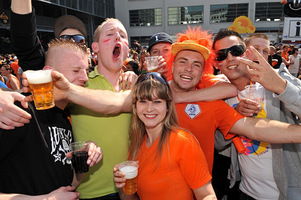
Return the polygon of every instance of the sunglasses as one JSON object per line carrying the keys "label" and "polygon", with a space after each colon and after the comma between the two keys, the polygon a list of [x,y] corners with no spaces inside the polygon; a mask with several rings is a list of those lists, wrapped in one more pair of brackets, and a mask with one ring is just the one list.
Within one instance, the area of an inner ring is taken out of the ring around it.
{"label": "sunglasses", "polygon": [[58,38],[63,39],[69,40],[72,39],[77,43],[82,44],[86,43],[85,42],[85,37],[81,35],[62,35]]}
{"label": "sunglasses", "polygon": [[243,55],[243,54],[245,51],[245,47],[242,45],[233,45],[235,46],[231,46],[230,48],[218,50],[216,54],[216,59],[217,61],[221,61],[225,60],[228,56],[228,52],[230,52],[232,56],[238,57],[239,56]]}
{"label": "sunglasses", "polygon": [[146,80],[151,76],[155,79],[159,81],[161,83],[165,85],[168,85],[166,78],[163,76],[161,76],[161,74],[157,72],[150,72],[142,74],[138,77],[137,82],[138,83],[142,82]]}

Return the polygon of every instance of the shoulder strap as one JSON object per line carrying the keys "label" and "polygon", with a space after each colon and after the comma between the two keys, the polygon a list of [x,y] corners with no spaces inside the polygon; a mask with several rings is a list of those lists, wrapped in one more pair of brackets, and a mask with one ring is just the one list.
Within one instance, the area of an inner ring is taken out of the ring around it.
{"label": "shoulder strap", "polygon": [[43,133],[38,121],[35,113],[35,109],[33,108],[32,104],[29,103],[28,105],[29,107],[32,111],[33,117],[36,122],[38,128],[41,136],[43,140],[45,146],[49,149],[49,147],[45,139],[44,134],[45,133]]}

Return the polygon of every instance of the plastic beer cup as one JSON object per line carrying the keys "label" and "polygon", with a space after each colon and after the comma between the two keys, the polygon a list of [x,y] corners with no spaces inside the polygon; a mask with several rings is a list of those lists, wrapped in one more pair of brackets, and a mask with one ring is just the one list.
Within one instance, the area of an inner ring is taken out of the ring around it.
{"label": "plastic beer cup", "polygon": [[34,71],[27,71],[25,72],[29,83],[29,86],[32,91],[33,98],[35,106],[37,110],[43,110],[51,108],[55,106],[53,92],[53,86],[51,74],[51,70],[38,70]]}
{"label": "plastic beer cup", "polygon": [[152,56],[148,57],[145,57],[145,59],[147,67],[148,72],[157,72],[158,70],[158,56]]}
{"label": "plastic beer cup", "polygon": [[71,150],[72,152],[72,166],[75,171],[75,173],[85,173],[89,171],[89,165],[87,164],[88,156],[88,144],[90,144],[83,141],[78,141],[80,142],[74,142],[69,145],[70,152]]}
{"label": "plastic beer cup", "polygon": [[123,188],[124,193],[128,195],[134,194],[137,190],[137,184],[138,166],[139,161],[125,161],[120,164],[119,165],[119,169],[120,171],[125,173],[125,176],[126,180],[125,185]]}

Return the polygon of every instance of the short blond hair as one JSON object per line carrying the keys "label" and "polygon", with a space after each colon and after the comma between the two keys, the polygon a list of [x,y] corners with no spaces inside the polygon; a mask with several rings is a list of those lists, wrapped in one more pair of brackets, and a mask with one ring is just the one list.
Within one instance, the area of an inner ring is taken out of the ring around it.
{"label": "short blond hair", "polygon": [[121,21],[115,18],[106,18],[105,21],[102,22],[96,29],[94,33],[94,42],[98,42],[102,29],[102,27],[106,24],[110,22],[115,21],[123,25]]}
{"label": "short blond hair", "polygon": [[54,48],[57,47],[62,47],[67,48],[71,50],[78,51],[80,51],[86,55],[90,55],[89,54],[88,48],[84,45],[77,43],[71,40],[64,39],[60,39],[54,38],[56,39],[52,39],[48,44],[48,49]]}

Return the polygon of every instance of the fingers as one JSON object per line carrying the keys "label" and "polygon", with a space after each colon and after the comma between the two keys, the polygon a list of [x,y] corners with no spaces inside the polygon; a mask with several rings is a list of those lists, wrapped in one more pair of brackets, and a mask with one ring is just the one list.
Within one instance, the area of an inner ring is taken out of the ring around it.
{"label": "fingers", "polygon": [[14,105],[11,106],[13,107],[6,108],[5,115],[3,114],[0,115],[1,128],[6,129],[13,129],[13,127],[20,127],[24,126],[25,123],[29,123],[30,119],[31,119],[31,115],[25,111]]}
{"label": "fingers", "polygon": [[67,159],[68,158],[72,158],[72,151],[68,152],[66,154]]}
{"label": "fingers", "polygon": [[125,177],[125,173],[119,171],[118,169],[118,165],[116,165],[113,170],[114,178],[115,186],[118,188],[122,188],[125,184],[126,179]]}
{"label": "fingers", "polygon": [[135,82],[138,76],[133,72],[132,71],[128,71],[128,72],[123,73],[119,78],[121,85],[122,83],[122,88],[123,90],[127,90],[131,89],[131,88]]}
{"label": "fingers", "polygon": [[94,143],[92,142],[90,142],[89,145],[88,155],[89,155],[87,162],[87,164],[91,167],[98,163],[102,158],[102,152],[101,148]]}
{"label": "fingers", "polygon": [[241,114],[245,116],[253,116],[253,114],[257,114],[261,109],[261,105],[256,102],[249,99],[242,99],[238,105],[237,105],[235,109]]}

